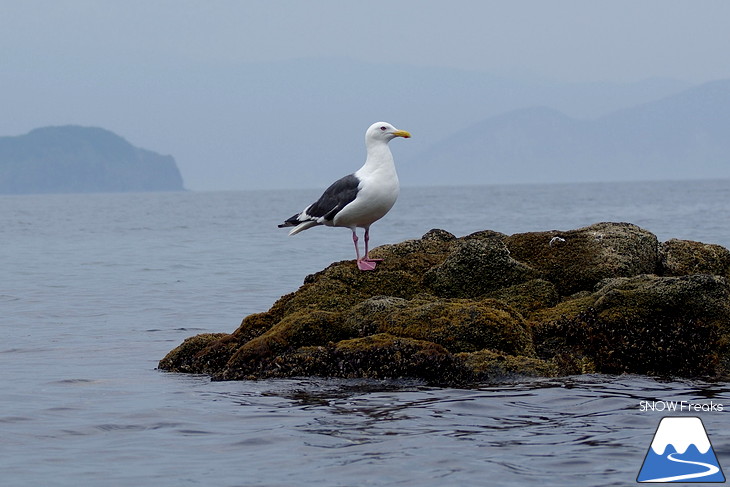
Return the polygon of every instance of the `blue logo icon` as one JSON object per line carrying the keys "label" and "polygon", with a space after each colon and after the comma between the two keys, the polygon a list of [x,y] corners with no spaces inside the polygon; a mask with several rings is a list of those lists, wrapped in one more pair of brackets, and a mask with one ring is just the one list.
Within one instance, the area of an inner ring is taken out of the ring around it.
{"label": "blue logo icon", "polygon": [[725,478],[700,417],[663,417],[655,433],[636,481],[642,483],[687,482],[718,483],[725,482]]}

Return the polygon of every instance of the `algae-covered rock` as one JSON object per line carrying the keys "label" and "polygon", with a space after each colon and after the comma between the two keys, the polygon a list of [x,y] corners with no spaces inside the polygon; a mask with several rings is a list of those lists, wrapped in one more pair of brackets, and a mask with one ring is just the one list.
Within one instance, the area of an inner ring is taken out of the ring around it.
{"label": "algae-covered rock", "polygon": [[298,291],[282,296],[268,311],[248,315],[232,334],[204,334],[188,339],[159,362],[162,370],[207,374],[222,380],[320,375],[349,378],[419,378],[433,384],[461,385],[481,381],[499,381],[524,375],[548,377],[588,373],[637,373],[667,376],[727,378],[730,374],[730,251],[719,246],[673,239],[660,245],[653,234],[629,223],[601,223],[575,230],[521,233],[509,236],[488,229],[459,238],[438,228],[417,239],[373,249],[372,255],[385,259],[373,272],[360,272],[353,261],[337,262],[306,278]]}
{"label": "algae-covered rock", "polygon": [[[229,335],[222,333],[211,333],[197,335],[186,339],[183,343],[168,353],[159,363],[158,368],[175,372],[198,373],[205,373],[208,368],[205,363],[211,360],[213,353],[211,345],[217,348],[223,347],[223,342]],[[225,366],[226,361],[221,365]]]}
{"label": "algae-covered rock", "polygon": [[523,283],[498,289],[489,294],[489,297],[501,300],[519,310],[526,317],[535,311],[555,306],[559,303],[560,297],[555,286],[550,282],[540,279],[534,279]]}
{"label": "algae-covered rock", "polygon": [[701,318],[705,321],[714,322],[723,322],[730,317],[730,290],[726,278],[705,274],[698,274],[689,276],[671,277],[661,277],[653,275],[641,275],[625,278],[615,278],[604,281],[595,294],[597,298],[594,305],[597,312],[602,318],[614,321],[625,318],[665,315],[675,317],[686,317]]}
{"label": "algae-covered rock", "polygon": [[560,375],[561,370],[555,363],[530,356],[511,355],[487,349],[476,352],[457,354],[457,358],[463,361],[465,369],[472,375],[472,380],[483,382],[498,382],[517,377],[554,377]]}
{"label": "algae-covered rock", "polygon": [[508,237],[504,240],[513,258],[526,264],[539,271],[542,278],[555,284],[561,295],[570,295],[582,290],[592,290],[596,283],[605,278],[636,275],[655,272],[658,264],[658,240],[653,234],[634,225],[626,223],[601,223],[565,232],[552,231],[517,234]]}
{"label": "algae-covered rock", "polygon": [[290,362],[297,375],[315,375],[346,378],[370,378],[375,379],[398,378],[415,378],[438,384],[452,384],[464,381],[465,372],[461,365],[451,353],[443,347],[429,341],[400,337],[383,333],[343,341],[324,347],[310,347],[302,348],[292,355]]}
{"label": "algae-covered rock", "polygon": [[502,288],[515,285],[539,277],[537,272],[524,264],[512,258],[507,247],[501,239],[494,238],[488,239],[470,238],[460,242],[443,263],[430,269],[424,276],[424,282],[429,289],[439,296],[455,297],[477,297]]}
{"label": "algae-covered rock", "polygon": [[706,274],[719,275],[730,279],[730,250],[718,245],[685,240],[672,239],[660,245],[660,252],[661,274],[669,276],[679,276],[695,274]]}
{"label": "algae-covered rock", "polygon": [[564,318],[556,322],[541,324],[535,328],[534,333],[538,356],[552,360],[564,374],[573,374],[598,372],[613,374],[625,373],[646,374],[665,377],[677,376],[684,377],[715,376],[727,374],[726,366],[721,363],[727,354],[727,343],[722,337],[722,328],[697,318],[667,314],[605,318],[592,309],[573,318]]}
{"label": "algae-covered rock", "polygon": [[327,311],[315,310],[304,310],[288,315],[263,334],[243,343],[230,358],[227,363],[223,374],[230,377],[242,377],[260,374],[271,374],[270,369],[275,369],[281,366],[275,359],[281,355],[305,346],[309,346],[334,342],[350,337],[353,333],[341,322],[339,314]]}
{"label": "algae-covered rock", "polygon": [[384,328],[390,316],[399,311],[407,308],[411,305],[411,301],[401,298],[390,296],[375,296],[361,302],[343,314],[342,318],[346,324],[356,331],[357,335],[361,337],[375,334]]}
{"label": "algae-covered rock", "polygon": [[593,306],[576,314],[563,316],[557,320],[534,325],[533,334],[538,356],[545,358],[560,358],[563,369],[575,371],[590,362],[592,370],[605,373],[637,373],[666,376],[711,376],[726,373],[723,363],[728,353],[728,326],[730,322],[730,288],[725,278],[708,275],[695,275],[679,277],[660,277],[652,274],[606,280],[594,295]]}
{"label": "algae-covered rock", "polygon": [[429,341],[443,346],[452,352],[476,351],[486,348],[502,350],[508,353],[528,353],[532,351],[530,340],[525,328],[524,318],[506,304],[496,300],[477,301],[464,299],[454,300],[413,300],[408,306],[392,313],[378,326],[378,331],[400,336]]}

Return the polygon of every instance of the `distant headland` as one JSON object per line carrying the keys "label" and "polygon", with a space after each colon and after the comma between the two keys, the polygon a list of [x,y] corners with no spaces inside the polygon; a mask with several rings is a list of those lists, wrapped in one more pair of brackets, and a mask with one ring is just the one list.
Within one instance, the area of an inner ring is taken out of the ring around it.
{"label": "distant headland", "polygon": [[0,194],[69,193],[115,192],[183,191],[183,182],[180,172],[173,157],[135,147],[123,138],[102,128],[69,125],[38,128],[24,135],[0,137]]}

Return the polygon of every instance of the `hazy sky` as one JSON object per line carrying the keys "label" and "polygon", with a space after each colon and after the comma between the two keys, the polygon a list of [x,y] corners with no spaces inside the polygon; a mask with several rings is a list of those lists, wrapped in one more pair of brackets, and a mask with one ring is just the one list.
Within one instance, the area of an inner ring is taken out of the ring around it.
{"label": "hazy sky", "polygon": [[609,80],[630,81],[658,75],[696,82],[730,76],[730,65],[727,61],[730,2],[723,0],[682,1],[668,0],[592,1],[588,0],[432,1],[427,0],[369,1],[287,1],[81,0],[11,1],[0,1],[0,36],[4,55],[39,63],[67,61],[111,61],[131,64],[168,57],[198,61],[215,60],[244,62],[305,57],[350,57],[367,61],[453,67],[502,73],[527,72],[563,80]]}
{"label": "hazy sky", "polygon": [[[668,0],[591,1],[587,0],[433,1],[425,0],[333,1],[31,0],[0,0],[0,106],[4,107],[0,123],[0,135],[18,135],[38,126],[70,123],[103,126],[146,148],[176,156],[189,187],[211,189],[238,187],[225,184],[226,175],[210,176],[224,167],[207,169],[207,180],[194,158],[192,122],[187,133],[179,121],[184,116],[215,129],[215,123],[229,123],[199,112],[154,105],[154,99],[142,99],[137,106],[115,86],[121,80],[174,94],[179,89],[177,106],[189,102],[204,106],[204,90],[186,93],[178,70],[159,66],[241,66],[251,62],[283,61],[301,58],[343,58],[378,63],[455,68],[518,77],[566,82],[581,81],[630,82],[652,77],[667,77],[695,83],[730,77],[728,57],[730,4],[727,0],[678,1]],[[217,87],[215,80],[200,79],[212,93]],[[237,151],[215,140],[222,153]],[[149,80],[139,77],[148,69],[155,74]],[[362,130],[375,119],[358,123]]]}

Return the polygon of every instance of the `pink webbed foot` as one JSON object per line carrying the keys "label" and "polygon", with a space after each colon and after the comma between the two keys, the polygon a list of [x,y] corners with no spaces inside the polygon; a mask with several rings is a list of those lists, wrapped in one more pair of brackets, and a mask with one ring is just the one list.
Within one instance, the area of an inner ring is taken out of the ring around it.
{"label": "pink webbed foot", "polygon": [[362,259],[357,261],[358,268],[362,271],[371,271],[375,269],[377,264],[377,262],[375,261]]}
{"label": "pink webbed foot", "polygon": [[364,238],[365,236],[365,257],[361,259],[358,246],[358,238],[355,230],[353,227],[352,232],[352,237],[355,247],[357,259],[357,264],[359,269],[363,271],[371,271],[375,269],[378,262],[382,262],[384,259],[376,258],[369,258],[369,230],[370,229],[366,228]]}

